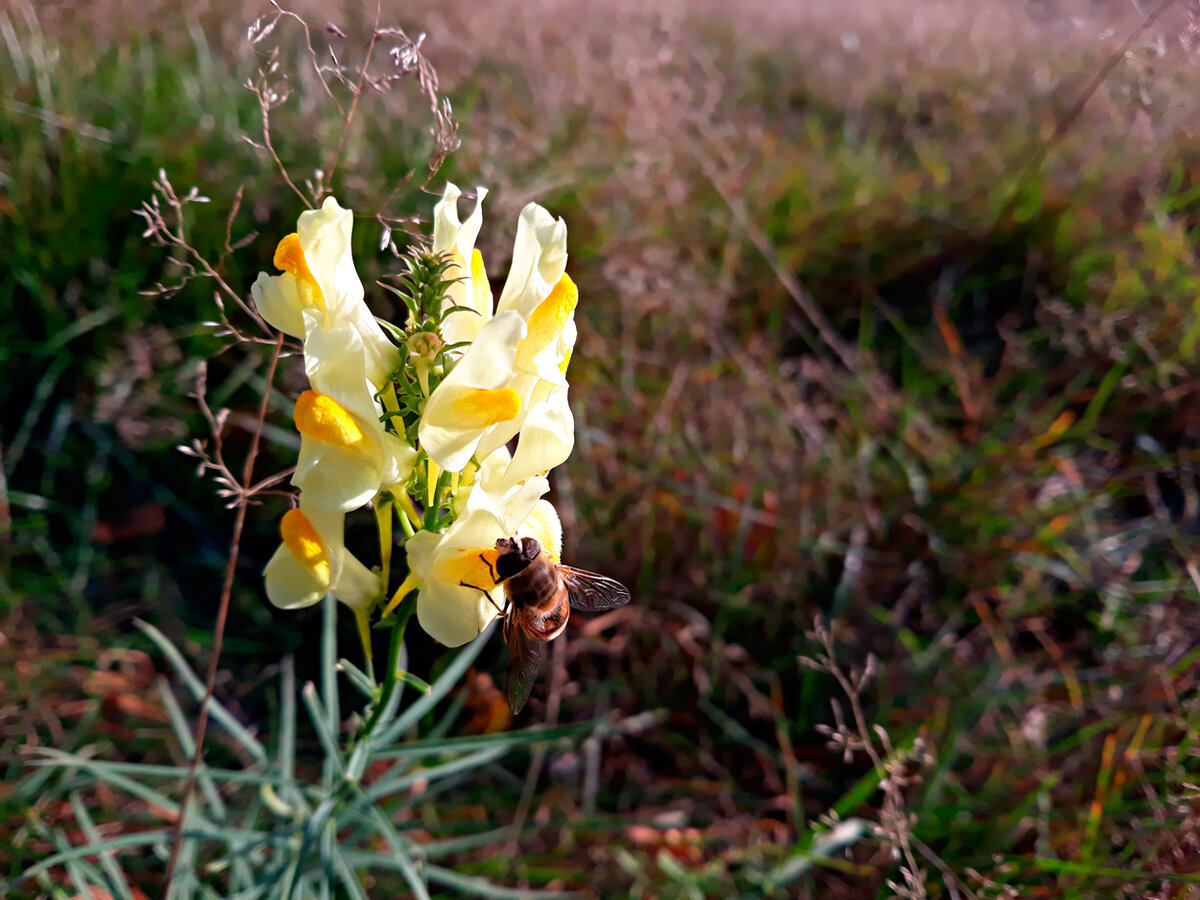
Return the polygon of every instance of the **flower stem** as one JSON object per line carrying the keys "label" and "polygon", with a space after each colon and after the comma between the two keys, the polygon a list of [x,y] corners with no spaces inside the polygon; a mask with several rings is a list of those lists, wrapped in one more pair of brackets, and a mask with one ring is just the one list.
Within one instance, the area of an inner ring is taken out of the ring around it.
{"label": "flower stem", "polygon": [[417,595],[413,593],[401,603],[396,615],[396,620],[393,626],[384,681],[379,700],[372,711],[363,733],[363,738],[367,740],[371,736],[383,710],[387,707],[397,686],[398,676],[399,657],[407,624],[416,608]]}
{"label": "flower stem", "polygon": [[[422,529],[429,531],[435,530],[435,524],[438,518],[438,514],[443,504],[443,495],[449,481],[450,472],[442,471],[436,476],[436,482],[431,485],[429,491],[429,502],[426,506]],[[430,475],[437,471],[435,463],[430,458]]]}

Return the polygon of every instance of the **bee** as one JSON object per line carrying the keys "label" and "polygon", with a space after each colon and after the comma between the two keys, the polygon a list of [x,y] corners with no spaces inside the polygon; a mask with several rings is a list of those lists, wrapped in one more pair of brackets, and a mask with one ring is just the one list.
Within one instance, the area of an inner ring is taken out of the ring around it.
{"label": "bee", "polygon": [[571,609],[588,612],[602,612],[625,605],[631,598],[629,591],[620,583],[608,577],[555,562],[535,538],[500,538],[495,545],[498,555],[494,566],[483,556],[495,584],[506,587],[505,606],[501,611],[504,638],[511,651],[505,679],[505,690],[510,708],[515,716],[524,707],[539,673],[544,645],[558,636],[565,628]]}

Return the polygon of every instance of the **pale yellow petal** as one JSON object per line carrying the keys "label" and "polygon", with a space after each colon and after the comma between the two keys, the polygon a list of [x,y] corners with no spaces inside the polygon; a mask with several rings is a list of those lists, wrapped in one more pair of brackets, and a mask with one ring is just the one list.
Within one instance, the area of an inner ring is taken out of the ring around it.
{"label": "pale yellow petal", "polygon": [[320,575],[298,561],[285,545],[280,545],[264,569],[267,595],[270,602],[277,607],[285,609],[303,608],[319,602],[329,588],[329,582],[322,579]]}

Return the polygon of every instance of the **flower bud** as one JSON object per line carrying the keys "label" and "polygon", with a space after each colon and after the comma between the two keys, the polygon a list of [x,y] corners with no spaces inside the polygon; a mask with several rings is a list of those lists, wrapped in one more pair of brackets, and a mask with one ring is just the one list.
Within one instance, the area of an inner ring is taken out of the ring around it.
{"label": "flower bud", "polygon": [[440,337],[433,331],[417,331],[407,339],[406,344],[410,358],[416,364],[431,365],[436,359],[444,344]]}

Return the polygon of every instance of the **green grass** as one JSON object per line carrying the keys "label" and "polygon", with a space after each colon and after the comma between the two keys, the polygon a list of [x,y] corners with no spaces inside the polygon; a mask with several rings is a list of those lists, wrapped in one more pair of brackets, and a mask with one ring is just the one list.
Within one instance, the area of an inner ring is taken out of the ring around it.
{"label": "green grass", "polygon": [[[581,795],[588,749],[551,756],[517,858],[498,846],[460,855],[461,871],[507,883],[561,880],[603,896],[885,896],[897,864],[871,837],[830,845],[818,816],[877,820],[882,795],[861,754],[847,764],[815,726],[831,723],[832,678],[797,664],[815,612],[834,619],[843,663],[879,657],[879,675],[863,695],[867,714],[903,749],[921,737],[934,757],[904,793],[915,837],[979,895],[1107,897],[1195,891],[1194,780],[1197,513],[1195,383],[1198,194],[1193,140],[1153,118],[1164,105],[1193,103],[1189,75],[1166,66],[1150,86],[1153,141],[1127,137],[1138,73],[1118,68],[1101,108],[1086,115],[1027,182],[1022,168],[1104,57],[1096,48],[1062,53],[1056,91],[1031,88],[1018,65],[984,71],[909,58],[904,81],[882,80],[854,95],[811,66],[811,56],[722,40],[711,22],[669,36],[677,53],[665,61],[638,43],[649,68],[634,77],[598,64],[588,41],[553,45],[534,67],[514,42],[443,41],[435,58],[462,122],[463,145],[441,174],[464,184],[493,184],[482,249],[496,279],[518,207],[532,197],[568,219],[581,337],[571,368],[580,441],[556,494],[570,509],[573,559],[636,586],[632,617],[604,637],[571,634],[565,722],[609,711],[655,714],[602,744],[591,801]],[[42,38],[14,18],[21,58],[0,49],[0,347],[5,415],[0,437],[12,526],[3,547],[5,755],[37,737],[68,752],[93,744],[104,758],[157,760],[165,729],[117,705],[88,678],[111,648],[152,649],[128,624],[138,614],[203,658],[232,517],[173,446],[205,432],[189,393],[197,361],[210,356],[210,400],[247,414],[262,389],[263,353],[218,352],[210,287],[200,281],[168,299],[138,293],[173,274],[132,215],[158,169],[212,197],[190,232],[199,249],[217,251],[235,186],[247,195],[234,234],[261,233],[227,264],[226,279],[246,288],[300,208],[269,164],[236,138],[257,128],[257,102],[239,86],[257,63],[245,48],[210,45],[199,27],[86,48]],[[277,613],[264,604],[257,573],[276,542],[271,505],[252,513],[223,661],[222,697],[262,729],[274,718],[263,672],[292,651],[302,679],[320,616]],[[346,201],[368,210],[429,152],[415,102],[392,99],[365,108],[343,170]],[[431,821],[511,821],[525,770],[497,766],[440,796]],[[324,162],[333,125],[302,86],[274,120],[281,154],[298,174]],[[847,367],[802,314],[721,195],[738,198],[779,264],[809,290],[854,359]],[[368,219],[357,232],[366,284],[392,268]],[[9,789],[0,800],[6,847],[27,809]],[[281,428],[300,379],[289,372],[268,422]],[[287,466],[287,441],[268,436],[260,473]],[[94,797],[92,818],[119,817],[121,797]],[[398,210],[427,215],[431,198],[410,190]],[[417,644],[413,669],[428,674],[438,650]],[[0,850],[7,875],[38,857]],[[937,869],[926,863],[930,897],[949,896]],[[711,110],[696,98],[721,73]],[[9,786],[25,771],[11,754]]]}

